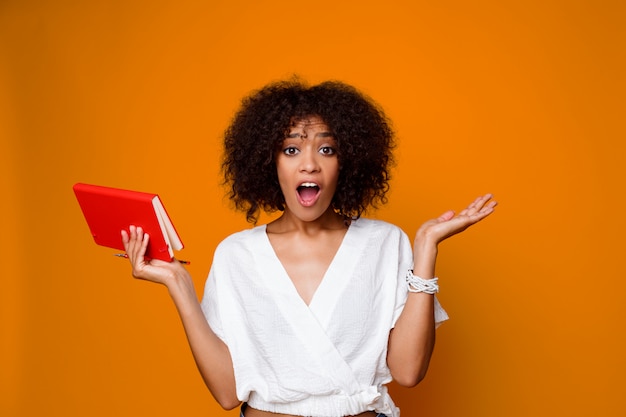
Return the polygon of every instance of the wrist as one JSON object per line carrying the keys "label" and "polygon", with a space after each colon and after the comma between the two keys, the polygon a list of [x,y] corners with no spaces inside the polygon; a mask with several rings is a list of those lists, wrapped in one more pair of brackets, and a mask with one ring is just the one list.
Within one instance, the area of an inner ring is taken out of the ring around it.
{"label": "wrist", "polygon": [[413,249],[414,259],[416,263],[419,261],[434,261],[438,254],[438,245],[431,242],[420,241],[416,241]]}
{"label": "wrist", "polygon": [[414,242],[415,246],[428,247],[432,247],[436,248],[441,240],[427,229],[428,230],[418,230],[415,236]]}
{"label": "wrist", "polygon": [[435,266],[438,253],[438,246],[431,241],[420,241],[415,243],[414,247],[413,256],[414,265],[413,270],[416,275],[427,279],[435,276]]}
{"label": "wrist", "polygon": [[184,271],[175,271],[167,282],[166,286],[172,298],[181,298],[187,297],[192,292],[195,298],[195,289],[192,281],[190,276],[185,269]]}
{"label": "wrist", "polygon": [[406,275],[406,279],[408,291],[412,293],[423,293],[432,295],[439,292],[438,279],[437,277],[428,278],[428,279],[422,277],[418,275],[414,275],[413,271],[409,270]]}

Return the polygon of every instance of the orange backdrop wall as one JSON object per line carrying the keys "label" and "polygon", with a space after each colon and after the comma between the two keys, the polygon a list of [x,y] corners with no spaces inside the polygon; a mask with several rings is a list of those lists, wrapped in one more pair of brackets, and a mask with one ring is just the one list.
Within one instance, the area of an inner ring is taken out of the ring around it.
{"label": "orange backdrop wall", "polygon": [[248,227],[242,214],[232,213],[219,185],[220,135],[244,94],[269,82],[296,73],[313,83],[330,78],[352,83],[379,101],[392,117],[400,141],[389,204],[372,215],[400,225],[411,236],[422,222],[450,208],[459,209],[481,192],[494,192],[501,205],[490,220],[443,245],[438,266],[442,287],[441,300],[453,319],[439,329],[435,355],[427,379],[413,390],[390,387],[405,416],[625,416],[625,268],[624,264],[625,200],[624,5],[617,1],[328,1],[306,2],[282,1],[2,1],[0,5],[0,183],[2,187],[0,318],[0,416],[222,416],[238,414],[220,410],[198,376],[176,313],[164,288],[131,279],[128,264],[92,242],[70,187],[78,181],[160,193],[187,245],[183,253],[201,293],[216,244],[230,233]]}

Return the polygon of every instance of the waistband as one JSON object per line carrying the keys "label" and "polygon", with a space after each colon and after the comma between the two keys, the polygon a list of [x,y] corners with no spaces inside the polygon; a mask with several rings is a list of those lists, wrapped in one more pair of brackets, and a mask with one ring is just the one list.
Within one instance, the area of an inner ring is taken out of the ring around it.
{"label": "waistband", "polygon": [[[243,403],[241,407],[240,413],[240,417],[244,417],[244,412],[247,407],[247,403]],[[375,416],[377,417],[388,417],[384,414],[380,413]]]}

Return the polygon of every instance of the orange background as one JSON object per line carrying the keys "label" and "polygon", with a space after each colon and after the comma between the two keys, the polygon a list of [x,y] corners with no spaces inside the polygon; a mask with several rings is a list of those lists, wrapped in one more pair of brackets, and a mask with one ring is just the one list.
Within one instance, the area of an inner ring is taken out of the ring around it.
{"label": "orange background", "polygon": [[2,1],[0,5],[0,183],[2,187],[2,283],[0,287],[0,416],[171,416],[238,415],[218,409],[198,375],[173,305],[164,288],[131,279],[128,264],[93,243],[70,186],[79,181],[160,193],[187,246],[179,256],[194,261],[189,268],[201,293],[215,247],[226,235],[247,226],[243,215],[231,211],[219,185],[220,135],[246,92],[296,72],[313,83],[330,78],[352,83],[379,101],[394,121],[400,143],[389,204],[374,215],[402,226],[411,236],[421,222],[449,208],[460,208],[480,193],[493,192],[501,203],[494,217],[442,246],[438,270],[442,283],[441,300],[453,319],[439,330],[436,351],[427,379],[415,389],[390,388],[405,416],[621,416],[626,414],[624,329],[626,276],[623,258],[625,153],[624,5],[618,1],[335,1],[176,1]]}

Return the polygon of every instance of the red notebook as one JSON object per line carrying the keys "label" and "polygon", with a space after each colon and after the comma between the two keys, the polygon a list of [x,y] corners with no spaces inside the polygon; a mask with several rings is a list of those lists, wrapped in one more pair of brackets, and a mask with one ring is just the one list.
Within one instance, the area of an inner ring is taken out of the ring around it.
{"label": "red notebook", "polygon": [[130,225],[141,227],[150,237],[146,255],[147,258],[164,260],[170,262],[174,258],[173,250],[179,250],[183,248],[183,244],[170,219],[158,195],[154,194],[120,189],[87,184],[77,183],[73,189],[95,242],[99,245],[124,251],[121,236],[121,230],[128,230]]}

